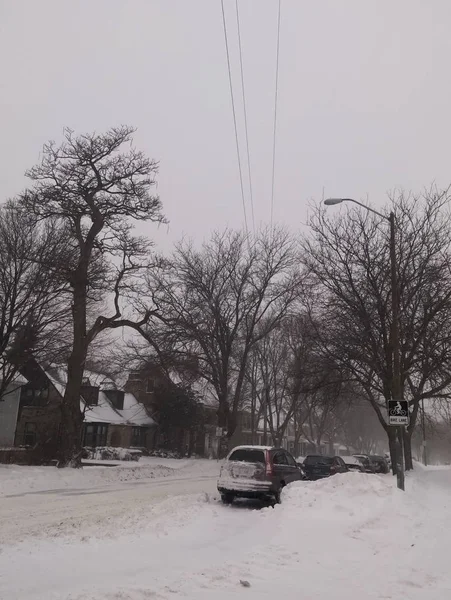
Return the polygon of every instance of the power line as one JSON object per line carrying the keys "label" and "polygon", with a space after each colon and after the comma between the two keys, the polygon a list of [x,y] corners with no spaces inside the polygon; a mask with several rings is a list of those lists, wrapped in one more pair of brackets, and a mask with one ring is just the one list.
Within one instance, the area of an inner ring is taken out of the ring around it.
{"label": "power line", "polygon": [[274,195],[275,173],[276,145],[277,117],[278,93],[279,58],[280,34],[281,8],[281,0],[279,0],[278,5],[278,13],[277,36],[276,63],[275,93],[274,108],[274,117],[273,140],[273,150],[272,173],[271,207],[270,220],[272,226],[273,221]]}
{"label": "power line", "polygon": [[224,4],[224,0],[221,0],[222,14],[224,33],[225,44],[227,60],[228,72],[230,89],[232,108],[236,142],[236,146],[238,162],[240,182],[244,220],[246,233],[248,233],[248,228],[244,192],[242,171],[240,154],[236,115],[233,91],[229,50]]}
{"label": "power line", "polygon": [[247,114],[245,94],[244,71],[243,66],[242,51],[240,27],[238,0],[235,0],[238,38],[240,62],[240,64],[243,105],[244,113],[245,135],[247,153],[248,171],[250,194],[252,225],[255,234],[255,218],[254,213],[253,192],[251,172],[251,168],[249,144],[248,133]]}

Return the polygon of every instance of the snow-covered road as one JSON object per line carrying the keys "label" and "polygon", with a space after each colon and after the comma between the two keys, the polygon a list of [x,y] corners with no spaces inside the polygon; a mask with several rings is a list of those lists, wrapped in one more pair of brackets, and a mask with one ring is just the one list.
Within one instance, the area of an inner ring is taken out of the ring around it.
{"label": "snow-covered road", "polygon": [[451,576],[449,566],[451,543],[447,528],[451,518],[451,470],[419,470],[408,479],[407,493],[403,494],[395,489],[393,477],[351,473],[315,483],[297,483],[284,492],[283,505],[258,510],[252,505],[221,506],[215,493],[214,464],[200,470],[188,467],[164,479],[113,484],[91,490],[77,490],[3,497],[0,512],[0,600],[132,600],[182,598],[193,600],[257,599],[316,600],[448,600],[451,596]]}

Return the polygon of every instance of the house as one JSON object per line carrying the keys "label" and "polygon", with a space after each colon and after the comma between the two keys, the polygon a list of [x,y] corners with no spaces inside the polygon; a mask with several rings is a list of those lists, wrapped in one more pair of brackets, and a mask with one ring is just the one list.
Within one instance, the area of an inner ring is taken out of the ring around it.
{"label": "house", "polygon": [[[121,390],[111,378],[103,374],[85,370],[81,391],[80,408],[84,416],[82,436],[82,445],[88,447],[110,446],[128,448],[132,447],[150,449],[154,448],[154,439],[156,427],[155,421],[148,413],[145,406],[137,399],[133,393]],[[59,368],[49,368],[46,373],[50,380],[58,386],[62,397],[65,388],[66,374],[64,370]]]}
{"label": "house", "polygon": [[[149,363],[141,369],[130,372],[124,388],[127,392],[132,392],[160,424],[157,430],[155,441],[156,448],[166,449],[184,454],[203,456],[211,458],[217,458],[219,451],[219,445],[222,433],[217,426],[217,407],[214,399],[202,380],[192,378],[182,379],[178,372],[169,372],[155,364]],[[172,423],[162,423],[161,414],[163,403],[172,401],[171,395],[183,394],[184,389],[190,390],[196,398],[198,407],[200,411],[199,418],[194,422],[182,422],[175,413]]]}
{"label": "house", "polygon": [[[66,376],[64,370],[55,367],[44,370],[35,359],[29,359],[21,370],[22,380],[16,383],[0,400],[0,462],[46,463],[56,458],[59,436],[65,435],[61,428],[61,405],[65,389]],[[156,424],[145,408],[132,393],[118,389],[113,381],[103,375],[89,372],[85,374],[80,401],[80,407],[84,417],[82,436],[82,445],[94,447],[99,446],[136,447],[150,449],[154,447]]]}

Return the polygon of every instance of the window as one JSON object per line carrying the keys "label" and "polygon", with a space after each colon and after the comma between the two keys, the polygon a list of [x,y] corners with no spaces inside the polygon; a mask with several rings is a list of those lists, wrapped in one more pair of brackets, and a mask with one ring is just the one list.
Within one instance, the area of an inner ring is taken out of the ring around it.
{"label": "window", "polygon": [[319,455],[310,455],[308,456],[307,456],[304,462],[307,465],[314,465],[318,464],[327,465],[332,465],[333,461],[333,458]]}
{"label": "window", "polygon": [[133,427],[132,432],[131,445],[137,447],[145,447],[146,445],[146,428],[142,427]]}
{"label": "window", "polygon": [[24,445],[27,446],[34,446],[36,443],[36,424],[31,422],[27,422],[26,424],[25,422],[24,433]]}
{"label": "window", "polygon": [[288,465],[287,457],[285,453],[283,452],[279,452],[275,454],[273,460],[273,464],[278,465]]}
{"label": "window", "polygon": [[83,445],[90,447],[102,446],[106,446],[107,441],[107,437],[108,425],[106,424],[89,423],[85,425],[84,434],[84,440]]}
{"label": "window", "polygon": [[243,413],[241,418],[242,428],[244,430],[248,430],[248,431],[252,430],[252,420],[251,415],[247,413]]}
{"label": "window", "polygon": [[146,392],[149,393],[153,393],[155,389],[155,380],[152,378],[148,378],[146,384]]}
{"label": "window", "polygon": [[286,457],[288,464],[288,465],[292,466],[296,466],[296,462],[294,458],[293,458],[291,454],[287,453],[286,452]]}
{"label": "window", "polygon": [[239,462],[260,463],[265,463],[265,455],[262,450],[254,449],[240,449],[233,451],[228,460],[233,461]]}
{"label": "window", "polygon": [[48,397],[49,393],[48,387],[36,388],[31,384],[27,384],[22,386],[21,395],[20,399],[23,406],[44,406],[47,402]]}

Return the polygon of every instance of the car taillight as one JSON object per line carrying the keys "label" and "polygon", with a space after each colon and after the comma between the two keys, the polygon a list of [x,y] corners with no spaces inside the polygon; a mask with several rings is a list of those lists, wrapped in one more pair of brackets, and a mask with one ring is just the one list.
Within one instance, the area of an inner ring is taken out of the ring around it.
{"label": "car taillight", "polygon": [[273,470],[271,462],[271,459],[269,451],[266,451],[266,475],[268,476],[272,476],[273,474]]}

